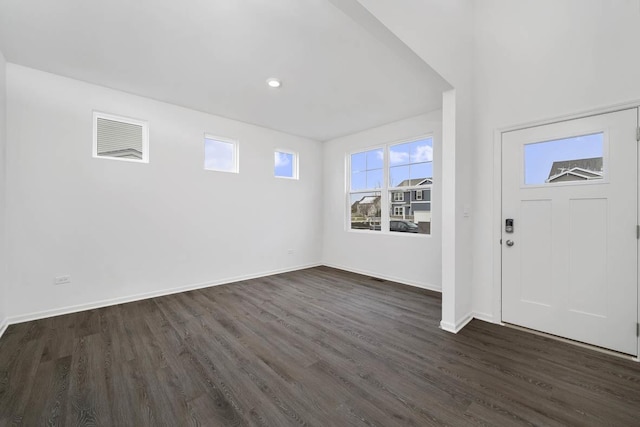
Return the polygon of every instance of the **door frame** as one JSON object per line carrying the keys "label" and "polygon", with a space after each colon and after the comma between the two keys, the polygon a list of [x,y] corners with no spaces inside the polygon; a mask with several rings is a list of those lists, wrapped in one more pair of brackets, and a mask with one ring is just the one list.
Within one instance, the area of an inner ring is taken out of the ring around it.
{"label": "door frame", "polygon": [[[493,322],[505,326],[502,317],[502,248],[501,242],[502,234],[502,150],[504,133],[579,119],[636,108],[639,108],[638,121],[640,127],[640,100],[623,103],[550,118],[503,127],[494,130],[493,163],[493,225],[492,229],[493,263],[493,286],[492,293],[493,315]],[[640,362],[640,337],[637,337],[638,356],[634,357],[582,343],[579,344],[596,349],[612,354]],[[636,322],[640,324],[640,274],[638,274],[636,285],[638,289],[637,314]],[[640,270],[640,238],[638,243],[638,254],[637,265]],[[639,172],[638,193],[638,203],[640,204],[640,174]],[[640,168],[640,148],[638,153],[638,168]],[[639,216],[636,223],[640,224]],[[640,206],[638,211],[640,215]],[[573,343],[574,341],[566,340]]]}

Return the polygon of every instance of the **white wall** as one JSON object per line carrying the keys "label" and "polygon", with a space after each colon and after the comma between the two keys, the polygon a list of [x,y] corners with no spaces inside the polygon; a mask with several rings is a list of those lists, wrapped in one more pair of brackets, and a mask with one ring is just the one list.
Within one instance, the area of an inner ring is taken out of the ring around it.
{"label": "white wall", "polygon": [[[441,290],[441,184],[441,152],[442,112],[436,111],[333,140],[324,143],[324,232],[323,264],[373,276],[437,290]],[[347,213],[345,164],[346,157],[350,152],[414,137],[433,133],[434,141],[434,174],[435,182],[432,197],[432,225],[433,234],[429,236],[399,233],[355,231],[348,231],[346,224]]]}
{"label": "white wall", "polygon": [[[7,164],[10,316],[13,321],[109,301],[200,284],[216,283],[316,264],[321,261],[322,229],[322,152],[321,143],[18,66],[10,63],[7,68],[8,93]],[[93,110],[148,120],[150,129],[150,164],[143,164],[91,158]],[[240,140],[240,174],[230,174],[203,170],[203,138],[204,132]],[[300,181],[273,178],[273,149],[290,149],[300,153]],[[72,284],[53,286],[53,277],[71,274]]]}
{"label": "white wall", "polygon": [[472,313],[472,220],[474,213],[472,183],[475,179],[474,167],[475,145],[473,102],[474,53],[473,48],[473,5],[479,3],[468,0],[407,0],[400,2],[392,2],[384,0],[357,0],[362,4],[428,64],[448,81],[456,89],[445,94],[443,105],[445,128],[443,147],[443,163],[448,166],[443,171],[442,183],[444,190],[442,196],[443,218],[442,225],[444,233],[442,252],[442,328],[455,332],[468,321]]}
{"label": "white wall", "polygon": [[637,53],[640,45],[640,2],[636,0],[519,0],[485,0],[475,3],[475,41],[476,45],[475,76],[476,156],[473,192],[475,196],[474,239],[474,310],[489,319],[499,320],[500,291],[499,286],[499,252],[500,208],[493,200],[498,196],[499,187],[493,175],[494,159],[494,131],[499,128],[586,111],[640,99],[640,57]]}
{"label": "white wall", "polygon": [[6,326],[7,318],[8,299],[6,269],[7,265],[6,240],[5,218],[6,216],[6,183],[5,168],[6,130],[6,62],[2,53],[0,51],[0,334],[1,336]]}

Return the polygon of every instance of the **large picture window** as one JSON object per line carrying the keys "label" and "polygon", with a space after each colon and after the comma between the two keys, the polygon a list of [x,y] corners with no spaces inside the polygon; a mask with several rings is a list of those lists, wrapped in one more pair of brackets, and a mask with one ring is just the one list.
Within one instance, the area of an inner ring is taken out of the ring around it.
{"label": "large picture window", "polygon": [[427,137],[351,154],[348,159],[348,174],[350,181],[349,187],[348,208],[350,215],[350,230],[363,230],[431,234],[431,189],[433,182],[433,138]]}

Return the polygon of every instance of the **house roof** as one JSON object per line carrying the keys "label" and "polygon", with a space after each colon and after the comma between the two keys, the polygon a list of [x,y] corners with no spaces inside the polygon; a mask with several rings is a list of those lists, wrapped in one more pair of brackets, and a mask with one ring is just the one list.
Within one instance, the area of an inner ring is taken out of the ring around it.
{"label": "house roof", "polygon": [[545,182],[568,181],[573,181],[597,179],[602,178],[603,173],[602,170],[602,157],[594,157],[596,158],[591,158],[568,160],[554,162],[552,166],[548,177]]}
{"label": "house roof", "polygon": [[416,179],[411,179],[403,180],[397,187],[419,186],[420,185],[428,185],[433,183],[432,178],[414,178]]}
{"label": "house roof", "polygon": [[547,179],[546,182],[563,181],[567,181],[588,180],[602,178],[602,172],[594,172],[585,170],[581,168],[574,168],[562,172]]}
{"label": "house roof", "polygon": [[571,170],[575,170],[579,169],[588,173],[588,172],[595,173],[595,175],[602,176],[603,162],[602,157],[595,157],[593,158],[575,159],[571,160],[557,161],[553,163],[548,176],[549,181],[556,176]]}
{"label": "house roof", "polygon": [[358,202],[360,205],[363,204],[372,204],[376,202],[380,197],[381,196],[365,196]]}

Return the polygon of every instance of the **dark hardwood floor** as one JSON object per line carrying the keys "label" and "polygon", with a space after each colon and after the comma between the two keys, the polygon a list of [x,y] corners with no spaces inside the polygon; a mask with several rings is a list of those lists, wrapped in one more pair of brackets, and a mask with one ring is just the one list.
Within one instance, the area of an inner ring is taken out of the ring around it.
{"label": "dark hardwood floor", "polygon": [[423,425],[602,425],[623,426],[640,425],[640,364],[505,327],[474,321],[456,336],[438,329],[441,302],[438,294],[322,267],[10,326],[0,341],[0,425],[209,426],[257,425],[371,426]]}

